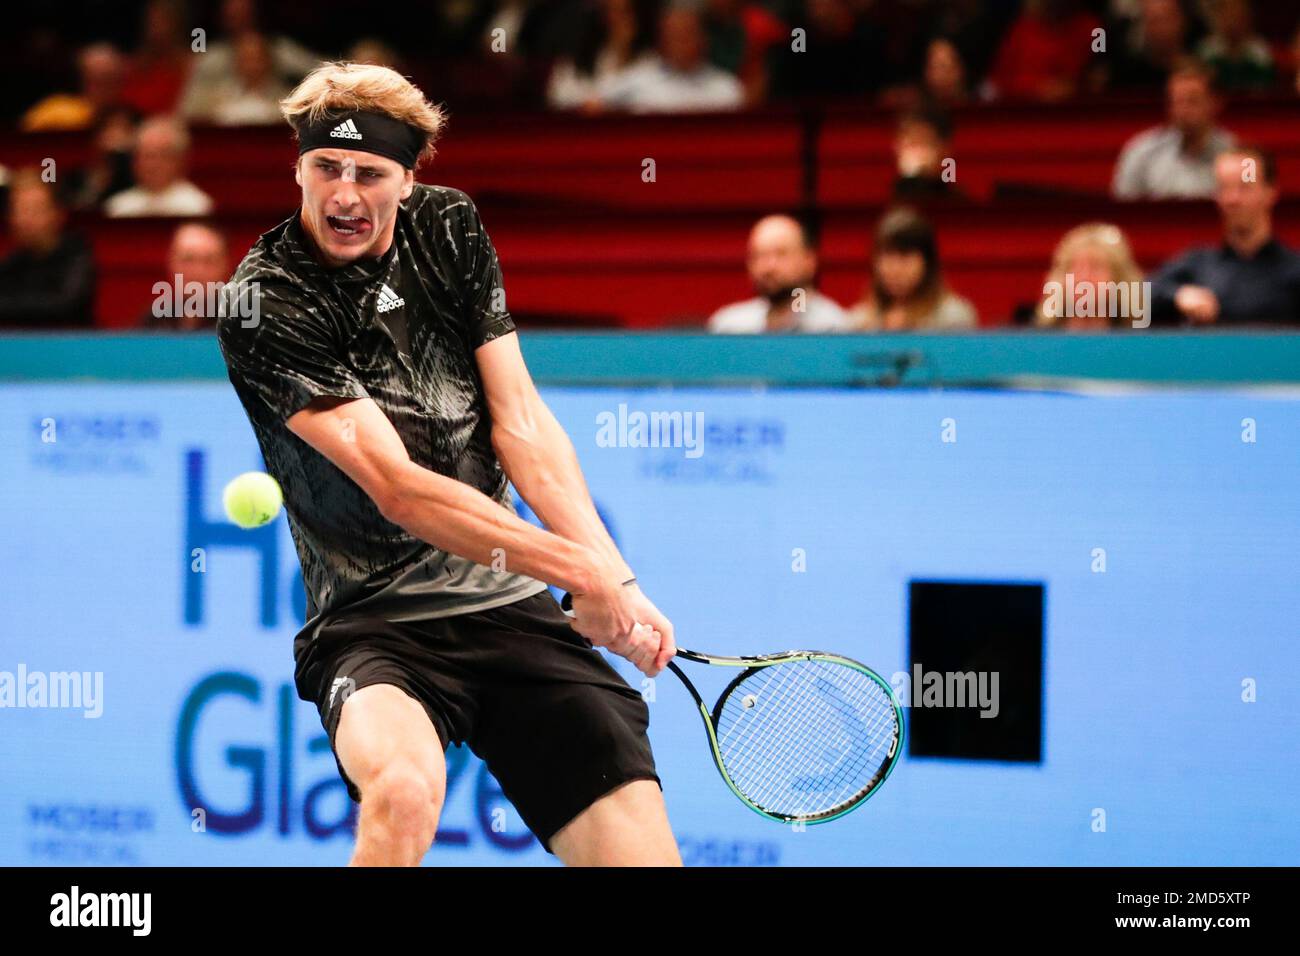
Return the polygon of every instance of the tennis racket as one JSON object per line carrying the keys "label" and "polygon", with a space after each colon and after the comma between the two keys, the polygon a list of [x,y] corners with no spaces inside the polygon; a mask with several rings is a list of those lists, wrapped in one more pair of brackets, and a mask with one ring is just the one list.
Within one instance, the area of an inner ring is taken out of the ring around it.
{"label": "tennis racket", "polygon": [[[889,683],[865,665],[838,654],[808,650],[794,650],[765,655],[733,657],[708,655],[678,647],[675,659],[739,670],[710,710],[698,690],[673,659],[667,665],[691,693],[704,723],[714,763],[727,785],[740,800],[760,815],[784,823],[821,824],[845,815],[871,797],[889,777],[900,756],[905,734],[901,705]],[[572,617],[570,595],[564,594],[561,606]]]}

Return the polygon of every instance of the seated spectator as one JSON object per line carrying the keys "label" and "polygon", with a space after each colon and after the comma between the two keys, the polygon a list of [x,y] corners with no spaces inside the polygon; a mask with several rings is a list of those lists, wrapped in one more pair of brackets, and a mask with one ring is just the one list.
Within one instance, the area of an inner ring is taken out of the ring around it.
{"label": "seated spectator", "polygon": [[953,41],[945,37],[935,37],[927,44],[920,82],[896,86],[882,94],[879,103],[885,107],[909,111],[926,110],[944,110],[967,103],[971,98],[965,63],[959,49]]}
{"label": "seated spectator", "polygon": [[254,31],[246,31],[232,40],[231,75],[218,78],[201,88],[200,92],[185,102],[185,119],[227,126],[254,125],[275,125],[282,122],[278,102],[291,91],[290,85],[274,72],[268,41],[263,35]]}
{"label": "seated spectator", "polygon": [[141,324],[146,328],[157,331],[213,331],[220,308],[209,308],[220,300],[210,291],[228,281],[232,272],[226,240],[217,229],[203,222],[190,222],[178,226],[173,235],[168,254],[166,275],[162,281],[169,287],[168,292],[158,297],[142,317]]}
{"label": "seated spectator", "polygon": [[1274,83],[1274,66],[1273,57],[1267,42],[1253,32],[1253,17],[1249,0],[1212,0],[1208,5],[1211,32],[1197,48],[1197,55],[1213,70],[1218,87],[1229,92],[1268,90]]}
{"label": "seated spectator", "polygon": [[1288,91],[1295,94],[1300,94],[1300,26],[1298,26],[1291,40],[1290,47],[1290,52],[1292,67],[1291,75],[1286,78]]}
{"label": "seated spectator", "polygon": [[123,100],[144,116],[174,112],[191,68],[190,33],[184,22],[178,0],[149,0],[144,9],[140,45],[131,55],[127,77],[123,90]]}
{"label": "seated spectator", "polygon": [[166,116],[153,118],[143,123],[138,134],[133,163],[136,186],[110,197],[105,204],[105,214],[111,217],[176,216],[201,216],[210,214],[214,203],[208,195],[183,177],[189,145],[188,131],[176,119]]}
{"label": "seated spectator", "polygon": [[789,42],[790,30],[773,12],[754,0],[706,0],[704,22],[706,30],[709,60],[716,66],[739,77],[745,90],[745,101],[750,104],[761,102],[766,98],[769,86],[768,53],[775,44]]}
{"label": "seated spectator", "polygon": [[950,144],[952,132],[950,122],[944,114],[936,111],[915,111],[903,115],[900,119],[894,143],[894,147],[898,176],[894,185],[893,194],[896,199],[914,200],[935,199],[958,199],[965,198],[955,183],[955,171]]}
{"label": "seated spectator", "polygon": [[1108,223],[1088,223],[1074,228],[1066,233],[1055,249],[1050,270],[1045,280],[1043,295],[1034,312],[1033,321],[1038,327],[1082,331],[1103,331],[1113,328],[1131,328],[1135,318],[1140,321],[1148,317],[1149,302],[1135,302],[1133,296],[1139,293],[1144,275],[1136,262],[1127,239],[1118,227]]}
{"label": "seated spectator", "polygon": [[292,86],[323,61],[322,57],[285,36],[266,34],[261,30],[256,0],[221,0],[220,15],[223,39],[214,41],[209,37],[206,51],[195,56],[196,63],[181,94],[180,113],[188,117],[195,110],[203,111],[215,98],[214,90],[223,86],[236,72],[235,39],[248,32],[263,33],[270,59],[272,72],[279,83]]}
{"label": "seated spectator", "polygon": [[1284,246],[1273,235],[1272,210],[1279,196],[1274,156],[1259,148],[1242,146],[1223,153],[1216,162],[1217,200],[1223,224],[1224,240],[1219,247],[1194,249],[1166,264],[1151,278],[1155,320],[1180,320],[1193,324],[1300,324],[1300,254]]}
{"label": "seated spectator", "polygon": [[802,49],[794,48],[788,33],[782,43],[772,47],[769,56],[772,80],[772,94],[777,97],[811,98],[860,96],[876,93],[886,82],[885,48],[881,33],[855,12],[851,4],[836,0],[808,0],[801,22],[791,24],[804,30]]}
{"label": "seated spectator", "polygon": [[1023,11],[1007,33],[999,49],[990,77],[991,83],[999,97],[1050,102],[1070,98],[1099,83],[1088,74],[1104,70],[1104,62],[1093,53],[1093,31],[1101,27],[1101,23],[1075,0],[1026,0]]}
{"label": "seated spectator", "polygon": [[1126,143],[1120,154],[1112,184],[1112,193],[1116,199],[1167,199],[1210,198],[1215,192],[1215,158],[1234,143],[1232,135],[1214,124],[1219,104],[1211,85],[1210,76],[1200,64],[1188,63],[1172,72],[1167,85],[1167,124],[1140,132]]}
{"label": "seated spectator", "polygon": [[65,231],[66,214],[52,185],[43,181],[38,170],[28,169],[15,172],[9,188],[9,224],[15,248],[0,264],[0,327],[22,327],[40,329],[94,326],[95,269],[91,250],[81,238]]}
{"label": "seated spectator", "polygon": [[30,108],[23,117],[19,125],[24,132],[75,131],[90,129],[101,114],[122,104],[122,90],[127,68],[126,60],[110,43],[96,43],[85,48],[77,55],[81,89],[77,94],[54,94],[43,99]]}
{"label": "seated spectator", "polygon": [[131,107],[113,107],[100,116],[94,136],[93,151],[87,164],[71,171],[64,177],[62,194],[69,207],[76,210],[98,209],[107,197],[133,187],[132,160],[139,118]]}
{"label": "seated spectator", "polygon": [[602,100],[606,107],[640,113],[663,112],[713,111],[737,109],[743,104],[744,91],[737,77],[707,62],[705,40],[699,13],[692,7],[674,5],[669,7],[659,19],[658,52],[646,60],[630,66],[606,88]]}
{"label": "seated spectator", "polygon": [[819,333],[846,331],[848,324],[846,313],[839,305],[816,290],[815,282],[818,265],[817,251],[805,226],[789,215],[772,215],[761,219],[751,230],[748,242],[747,265],[749,276],[757,295],[751,299],[723,307],[710,316],[708,327],[710,332],[747,334],[785,331]]}
{"label": "seated spectator", "polygon": [[657,5],[651,0],[600,0],[579,37],[574,55],[557,60],[551,69],[547,92],[548,105],[556,109],[573,109],[598,105],[606,86],[626,69],[650,59],[654,42]]}
{"label": "seated spectator", "polygon": [[931,40],[927,48],[923,73],[923,101],[936,107],[945,109],[965,103],[970,99],[970,91],[965,63],[959,50],[953,41],[945,37],[937,37]]}
{"label": "seated spectator", "polygon": [[1185,0],[1141,0],[1137,16],[1126,29],[1112,28],[1115,35],[1122,35],[1119,49],[1115,51],[1108,84],[1112,89],[1140,91],[1162,89],[1166,86],[1169,76],[1188,56],[1192,24],[1184,6]]}
{"label": "seated spectator", "polygon": [[929,222],[913,210],[901,207],[886,214],[878,225],[872,257],[870,289],[866,298],[850,309],[849,316],[856,329],[868,331],[945,330],[950,331],[972,329],[977,326],[977,314],[971,303],[948,289],[943,279],[935,234]]}

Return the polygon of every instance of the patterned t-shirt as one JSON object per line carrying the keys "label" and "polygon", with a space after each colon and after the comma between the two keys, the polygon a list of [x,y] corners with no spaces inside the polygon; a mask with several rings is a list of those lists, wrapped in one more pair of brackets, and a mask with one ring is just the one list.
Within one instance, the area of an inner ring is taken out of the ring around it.
{"label": "patterned t-shirt", "polygon": [[[317,397],[371,398],[393,423],[413,462],[472,486],[512,510],[508,481],[491,446],[489,413],[473,351],[515,328],[505,307],[498,258],[471,199],[460,190],[418,184],[399,210],[392,245],[386,254],[331,270],[313,258],[297,214],[261,237],[238,267],[228,287],[228,308],[218,322],[217,337],[233,384],[254,429],[268,471],[280,484],[307,591],[307,623],[295,643],[296,650],[306,645],[325,616],[365,609],[392,621],[440,617],[500,606],[540,592],[546,584],[525,576],[489,568],[433,547],[386,519],[369,496],[327,458],[288,429],[286,420]],[[256,296],[256,320],[248,316]]]}

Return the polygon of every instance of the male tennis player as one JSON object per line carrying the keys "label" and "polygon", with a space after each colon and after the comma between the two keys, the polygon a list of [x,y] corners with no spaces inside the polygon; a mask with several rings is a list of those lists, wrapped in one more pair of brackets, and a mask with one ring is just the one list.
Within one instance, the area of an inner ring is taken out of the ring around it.
{"label": "male tennis player", "polygon": [[[594,647],[605,647],[654,677],[675,653],[672,625],[641,592],[592,505],[572,444],[535,391],[506,308],[497,256],[472,201],[462,191],[414,183],[413,170],[430,155],[445,118],[414,85],[387,67],[327,63],[309,75],[280,105],[299,143],[300,211],[259,239],[231,278],[237,295],[257,288],[257,320],[230,314],[219,321],[218,336],[229,374],[255,431],[267,468],[281,484],[307,590],[309,619],[294,645],[297,692],[317,705],[349,794],[360,806],[353,865],[418,864],[433,841],[445,792],[444,750],[452,741],[469,743],[546,850],[570,865],[679,865],[648,737],[648,707]],[[508,479],[550,530],[526,523],[513,511]],[[572,625],[545,587],[549,582],[575,594]]]}

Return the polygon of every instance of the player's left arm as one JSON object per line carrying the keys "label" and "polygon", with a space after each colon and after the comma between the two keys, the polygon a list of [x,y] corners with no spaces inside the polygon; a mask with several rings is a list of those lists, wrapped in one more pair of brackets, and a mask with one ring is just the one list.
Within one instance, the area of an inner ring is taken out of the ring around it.
{"label": "player's left arm", "polygon": [[[598,515],[583,476],[573,444],[539,394],[524,362],[516,333],[511,332],[484,343],[475,353],[492,422],[491,441],[502,467],[520,495],[550,532],[595,550],[628,579],[634,576]],[[652,625],[664,636],[656,664],[661,669],[675,652],[670,621],[643,595],[638,594],[638,620]]]}

